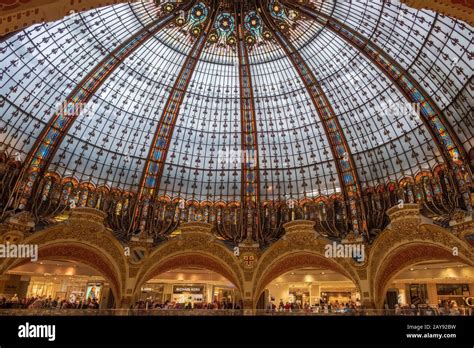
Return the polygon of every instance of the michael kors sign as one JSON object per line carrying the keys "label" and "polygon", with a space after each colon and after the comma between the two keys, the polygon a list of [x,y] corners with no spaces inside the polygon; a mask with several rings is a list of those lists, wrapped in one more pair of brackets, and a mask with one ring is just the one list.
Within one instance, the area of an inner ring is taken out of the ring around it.
{"label": "michael kors sign", "polygon": [[185,293],[198,294],[202,294],[204,291],[204,286],[202,285],[193,286],[181,285],[177,285],[173,286],[173,293],[176,294]]}

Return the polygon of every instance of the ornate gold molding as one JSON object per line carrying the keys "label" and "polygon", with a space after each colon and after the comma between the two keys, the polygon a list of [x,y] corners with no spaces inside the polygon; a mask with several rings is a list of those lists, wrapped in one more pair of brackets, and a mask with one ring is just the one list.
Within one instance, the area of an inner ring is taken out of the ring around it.
{"label": "ornate gold molding", "polygon": [[212,234],[213,230],[213,225],[205,222],[194,221],[196,222],[189,222],[181,224],[178,229],[182,231],[180,232],[183,234],[195,232],[201,233]]}
{"label": "ornate gold molding", "polygon": [[351,262],[345,259],[333,258],[326,258],[325,253],[325,246],[333,242],[325,238],[318,236],[314,229],[315,223],[311,221],[299,220],[295,220],[284,225],[286,233],[283,238],[271,245],[261,256],[254,272],[252,283],[252,293],[254,297],[254,305],[258,299],[260,293],[269,282],[280,275],[298,268],[314,266],[323,266],[336,271],[347,277],[354,282],[355,286],[360,289],[359,277],[356,269]]}
{"label": "ornate gold molding", "polygon": [[285,230],[286,234],[294,233],[299,232],[309,232],[314,234],[316,233],[314,228],[315,224],[315,222],[314,221],[306,220],[295,220],[284,224],[283,226]]}
{"label": "ornate gold molding", "polygon": [[19,243],[30,233],[34,230],[35,226],[34,220],[29,212],[24,211],[13,215],[7,218],[0,226],[0,242],[5,243],[11,243],[15,244]]}
{"label": "ornate gold molding", "polygon": [[[51,259],[55,257],[64,258],[68,257],[73,260],[89,265],[100,272],[113,283],[116,298],[119,302],[122,291],[122,287],[125,282],[127,270],[123,248],[111,232],[104,225],[105,213],[92,208],[77,208],[72,211],[69,219],[51,226],[41,231],[31,234],[22,241],[23,244],[29,244],[38,245],[40,259],[45,258]],[[0,274],[4,273],[10,269],[25,262],[25,259],[6,259],[0,261]]]}
{"label": "ornate gold molding", "polygon": [[[57,0],[8,0],[0,4],[0,36],[23,29],[34,24],[45,22],[49,22],[62,19],[73,11],[74,13],[93,9],[115,4],[129,2],[125,0],[84,0],[80,1],[76,0],[69,1]],[[405,5],[418,9],[429,9],[466,22],[472,26],[474,23],[474,6],[472,0],[401,0]],[[135,2],[139,0],[130,0],[130,2]]]}
{"label": "ornate gold molding", "polygon": [[[333,242],[316,234],[313,221],[293,221],[285,225],[285,236],[264,251],[252,244],[241,244],[241,255],[236,255],[232,249],[217,238],[212,232],[212,226],[202,222],[182,224],[180,235],[161,244],[157,247],[149,244],[128,244],[144,249],[144,255],[140,262],[130,262],[124,254],[124,248],[104,225],[105,214],[92,208],[77,208],[72,210],[69,219],[32,234],[27,231],[32,227],[30,217],[25,214],[16,215],[0,226],[0,235],[25,228],[27,236],[21,243],[39,245],[40,258],[50,258],[59,257],[85,263],[101,271],[114,285],[118,306],[130,303],[142,284],[152,277],[167,270],[189,266],[201,267],[216,271],[234,283],[241,292],[246,310],[254,308],[260,294],[268,283],[280,275],[299,268],[317,266],[326,267],[348,277],[361,292],[363,303],[382,305],[387,285],[398,272],[416,262],[424,260],[449,259],[474,265],[474,247],[449,230],[433,224],[421,215],[417,204],[407,204],[389,209],[391,227],[383,231],[371,246],[366,246],[366,264],[357,264],[351,259],[325,257],[325,247]],[[27,260],[7,259],[0,263],[0,274]],[[453,257],[452,248],[456,248],[459,256]],[[252,258],[242,259],[244,255]]]}
{"label": "ornate gold molding", "polygon": [[[473,265],[474,253],[468,243],[456,236],[450,231],[434,224],[428,219],[420,215],[420,210],[418,204],[400,204],[387,211],[391,221],[390,225],[380,234],[371,247],[369,255],[368,276],[371,291],[377,306],[381,308],[383,304],[384,292],[390,280],[399,272],[410,265],[424,260],[447,259]],[[454,256],[453,250],[457,251],[458,256]]]}
{"label": "ornate gold molding", "polygon": [[436,12],[441,13],[447,16],[459,19],[473,26],[474,24],[474,2],[471,0],[402,0],[400,1],[411,7],[418,9],[427,9],[432,10]]}
{"label": "ornate gold molding", "polygon": [[[0,4],[0,36],[23,29],[34,24],[59,20],[70,14],[89,10],[115,4],[129,2],[123,0],[84,0],[80,1],[74,0],[70,1],[58,0],[9,0]],[[138,0],[132,0],[130,2],[134,2]]]}
{"label": "ornate gold molding", "polygon": [[193,223],[184,226],[185,232],[178,236],[160,245],[154,250],[150,252],[149,256],[142,264],[136,278],[134,293],[138,291],[141,285],[159,272],[173,269],[173,267],[182,267],[186,265],[190,266],[194,265],[204,267],[201,263],[207,260],[214,271],[228,278],[238,289],[242,291],[244,282],[243,272],[238,260],[232,252],[219,240],[215,236],[211,234],[208,224],[201,223],[195,225],[196,229],[191,228]]}

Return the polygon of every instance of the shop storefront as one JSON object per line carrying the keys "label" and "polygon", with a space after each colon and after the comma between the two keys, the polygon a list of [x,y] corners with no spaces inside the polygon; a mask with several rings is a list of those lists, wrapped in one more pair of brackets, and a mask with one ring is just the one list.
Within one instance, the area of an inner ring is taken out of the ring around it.
{"label": "shop storefront", "polygon": [[436,284],[437,295],[438,297],[438,301],[442,306],[446,302],[451,303],[454,301],[459,306],[466,305],[466,298],[470,298],[471,294],[469,287],[469,284]]}
{"label": "shop storefront", "polygon": [[179,304],[185,307],[192,308],[198,308],[202,307],[205,300],[205,291],[206,285],[173,285],[172,290],[172,302]]}
{"label": "shop storefront", "polygon": [[337,303],[340,304],[344,304],[348,303],[352,301],[354,297],[351,292],[332,292],[328,291],[326,292],[321,292],[321,298],[324,303],[333,304]]}
{"label": "shop storefront", "polygon": [[27,297],[54,298],[66,299],[71,298],[83,299],[87,286],[87,280],[79,279],[71,280],[59,278],[39,277],[32,277],[30,281],[27,293]]}
{"label": "shop storefront", "polygon": [[93,301],[100,303],[104,286],[104,282],[91,282],[86,279],[78,278],[69,279],[62,277],[55,278],[41,277],[31,277],[26,295],[29,298],[49,298],[62,300],[64,299],[71,303],[89,301]]}
{"label": "shop storefront", "polygon": [[290,288],[289,295],[289,302],[297,304],[301,307],[305,305],[304,304],[310,303],[310,296],[311,296],[310,292],[308,288]]}
{"label": "shop storefront", "polygon": [[217,308],[224,307],[230,304],[238,304],[239,299],[237,295],[235,288],[225,286],[217,284],[204,284],[200,283],[196,284],[192,283],[188,284],[158,283],[148,283],[142,286],[140,300],[148,302],[149,304],[153,303],[154,305],[161,304],[172,304],[174,308],[195,308],[193,309],[208,308],[210,304],[213,309],[214,304],[219,304]]}
{"label": "shop storefront", "polygon": [[397,283],[396,285],[388,289],[386,295],[386,302],[392,310],[396,304],[401,305],[419,305],[428,304],[434,307],[444,306],[447,302],[448,305],[455,303],[459,306],[471,306],[465,301],[474,295],[474,283],[419,283],[415,284],[411,283],[407,284],[401,283]]}
{"label": "shop storefront", "polygon": [[164,303],[164,291],[165,285],[161,284],[150,283],[142,287],[141,295],[140,300],[144,301],[148,301],[156,303]]}
{"label": "shop storefront", "polygon": [[214,302],[232,304],[238,303],[235,295],[235,289],[233,288],[217,286],[213,286],[213,295],[214,293],[213,300]]}

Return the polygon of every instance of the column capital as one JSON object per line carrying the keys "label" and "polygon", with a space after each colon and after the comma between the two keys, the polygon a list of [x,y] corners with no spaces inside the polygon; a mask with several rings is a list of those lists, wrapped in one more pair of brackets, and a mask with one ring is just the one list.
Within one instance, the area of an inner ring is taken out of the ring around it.
{"label": "column capital", "polygon": [[214,225],[205,222],[195,221],[191,222],[187,222],[180,225],[179,229],[180,229],[182,234],[190,233],[195,232],[208,234],[212,234]]}
{"label": "column capital", "polygon": [[1,236],[0,241],[7,242],[14,244],[21,242],[25,237],[28,234],[34,230],[35,226],[34,217],[28,212],[24,211],[11,216],[4,221],[0,226],[0,232]]}
{"label": "column capital", "polygon": [[390,221],[388,228],[398,231],[405,231],[409,230],[414,231],[418,228],[423,221],[422,220],[426,223],[431,223],[431,221],[421,215],[420,210],[420,205],[417,203],[401,203],[388,209],[386,213],[389,217]]}
{"label": "column capital", "polygon": [[283,226],[285,230],[286,234],[296,233],[301,232],[307,232],[316,233],[315,228],[314,230],[315,222],[316,221],[304,220],[295,220],[285,223]]}

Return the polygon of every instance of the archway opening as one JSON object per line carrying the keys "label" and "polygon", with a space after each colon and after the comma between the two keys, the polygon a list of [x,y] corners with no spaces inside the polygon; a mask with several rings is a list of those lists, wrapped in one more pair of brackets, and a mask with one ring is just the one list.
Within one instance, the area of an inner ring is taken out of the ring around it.
{"label": "archway opening", "polygon": [[[445,264],[447,269],[451,269],[457,265],[462,265],[468,267],[474,267],[474,263],[468,258],[460,253],[453,253],[453,250],[442,245],[423,243],[412,243],[398,247],[386,256],[381,264],[377,265],[377,271],[373,280],[374,284],[375,304],[377,308],[386,310],[388,314],[398,303],[398,294],[392,286],[390,289],[392,281],[400,274],[412,268],[415,270],[415,265],[424,264],[423,271],[425,266],[428,272],[430,263],[439,264]],[[434,280],[438,277],[438,282],[445,278],[440,269],[439,275],[433,274]],[[422,278],[413,278],[411,283],[416,284],[427,279]],[[387,291],[391,289],[390,298],[387,300]],[[451,278],[456,279],[456,275],[450,270],[451,274]],[[409,303],[411,308],[413,304],[417,309],[418,303]],[[425,303],[419,303],[421,305],[428,305]],[[433,265],[432,269],[436,268]],[[395,299],[396,292],[397,299]]]}
{"label": "archway opening", "polygon": [[[159,315],[163,310],[170,311],[190,311],[202,313],[202,311],[218,310],[220,314],[222,311],[229,310],[233,311],[242,309],[242,297],[238,287],[230,280],[225,276],[211,268],[186,266],[167,270],[163,272],[157,272],[141,286],[138,300],[135,304],[135,309],[156,310]],[[174,313],[178,314],[178,312],[169,312]]]}
{"label": "archway opening", "polygon": [[335,270],[322,267],[312,266],[314,267],[304,267],[295,269],[277,276],[271,282],[266,285],[261,293],[257,303],[257,310],[262,313],[267,313],[271,310],[272,313],[287,314],[293,314],[293,315],[314,313],[324,315],[354,312],[360,308],[360,293],[356,285],[350,278]]}
{"label": "archway opening", "polygon": [[443,259],[417,262],[407,265],[389,280],[385,290],[384,305],[387,314],[404,315],[471,315],[474,310],[474,267],[462,262]]}
{"label": "archway opening", "polygon": [[80,314],[79,310],[103,310],[115,308],[115,300],[114,291],[110,282],[105,275],[93,267],[84,263],[64,258],[42,258],[36,262],[24,262],[13,267],[0,277],[0,307],[7,313],[11,310],[22,310],[22,314],[40,314],[45,312],[63,315],[68,314]]}

